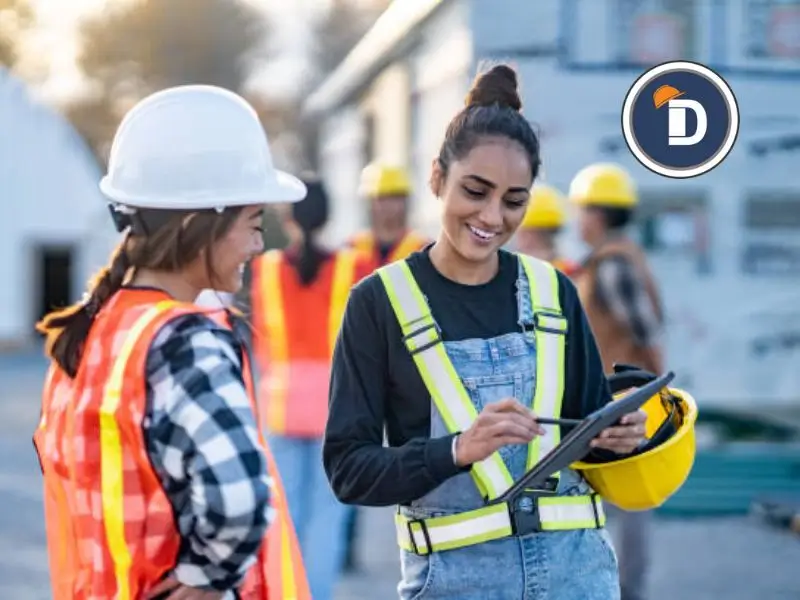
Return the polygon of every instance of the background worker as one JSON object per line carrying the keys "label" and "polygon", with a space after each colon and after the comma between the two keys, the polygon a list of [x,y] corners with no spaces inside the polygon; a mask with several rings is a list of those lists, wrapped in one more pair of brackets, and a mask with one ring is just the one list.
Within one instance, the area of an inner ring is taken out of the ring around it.
{"label": "background worker", "polygon": [[270,250],[253,261],[250,298],[252,303],[253,345],[260,367],[259,400],[270,445],[283,478],[289,506],[300,544],[314,600],[330,600],[342,565],[345,507],[334,496],[322,467],[322,439],[328,412],[328,393],[331,356],[349,291],[355,281],[369,273],[368,267],[359,265],[356,252],[350,249],[328,252],[317,244],[317,235],[329,219],[329,199],[322,183],[315,179],[307,179],[307,198],[280,211],[281,222],[290,242],[286,250]]}
{"label": "background worker", "polygon": [[515,236],[516,249],[520,252],[549,262],[568,276],[572,276],[577,272],[578,264],[560,255],[557,245],[557,238],[566,221],[565,200],[560,192],[552,186],[541,184],[536,184],[532,190],[525,216]]}
{"label": "background worker", "polygon": [[[359,188],[359,195],[369,202],[370,229],[358,233],[349,240],[349,245],[358,251],[370,265],[373,270],[390,262],[403,259],[431,242],[428,238],[417,232],[408,228],[408,207],[411,187],[408,175],[404,169],[376,162],[368,165],[362,170]],[[346,571],[354,571],[357,567],[355,553],[358,531],[359,512],[356,507],[348,506],[346,533],[347,544],[345,551],[344,567]]]}
{"label": "background worker", "polygon": [[[662,373],[664,368],[660,340],[663,318],[660,298],[654,278],[648,266],[643,250],[626,235],[625,228],[630,222],[638,202],[638,195],[633,181],[627,172],[617,165],[598,163],[586,167],[575,176],[569,190],[570,200],[579,207],[579,227],[582,238],[593,250],[583,265],[576,282],[590,325],[598,344],[606,373],[612,373],[614,363],[635,365],[655,373]],[[617,543],[623,600],[642,600],[645,596],[650,553],[649,542],[652,516],[650,512],[625,512],[611,510],[618,523]]]}
{"label": "background worker", "polygon": [[369,202],[370,229],[356,234],[349,242],[351,246],[372,260],[374,269],[387,263],[402,259],[430,243],[429,239],[408,227],[408,213],[411,188],[407,173],[402,168],[376,163],[372,163],[363,169],[358,194]]}
{"label": "background worker", "polygon": [[[245,347],[235,334],[228,311],[203,309],[194,302],[203,288],[233,295],[241,286],[243,265],[264,248],[261,235],[263,203],[297,201],[306,193],[302,182],[273,168],[266,137],[254,110],[234,93],[208,86],[184,86],[159,92],[142,100],[124,118],[112,143],[108,173],[101,183],[122,239],[108,266],[95,277],[83,301],[46,316],[37,328],[47,335],[47,353],[52,360],[44,390],[41,421],[34,438],[42,466],[51,579],[55,600],[85,598],[212,600],[234,599],[234,591],[255,600],[310,597],[277,472],[259,431]],[[247,172],[232,167],[248,165]]]}

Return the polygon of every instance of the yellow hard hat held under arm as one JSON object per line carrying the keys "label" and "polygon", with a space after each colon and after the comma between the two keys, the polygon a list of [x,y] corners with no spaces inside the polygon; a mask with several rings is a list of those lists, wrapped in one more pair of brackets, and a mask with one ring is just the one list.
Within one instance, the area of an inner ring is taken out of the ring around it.
{"label": "yellow hard hat held under arm", "polygon": [[[608,501],[625,510],[633,511],[653,509],[661,505],[679,490],[688,477],[695,458],[695,425],[697,418],[697,406],[694,400],[687,392],[674,388],[666,388],[646,401],[642,408],[647,414],[645,441],[637,450],[630,454],[621,456],[610,452],[596,450],[582,460],[570,466],[582,474],[596,492]],[[614,365],[615,373],[608,377],[612,392],[617,397],[626,389],[639,387],[656,378],[654,374],[636,368],[623,365]]]}

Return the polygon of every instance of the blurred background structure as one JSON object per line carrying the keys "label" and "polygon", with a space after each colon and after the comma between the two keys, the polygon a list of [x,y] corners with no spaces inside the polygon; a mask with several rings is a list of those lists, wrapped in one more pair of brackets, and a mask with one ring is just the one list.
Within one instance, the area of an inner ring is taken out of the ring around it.
{"label": "blurred background structure", "polygon": [[[241,93],[258,109],[281,168],[319,170],[334,200],[333,218],[325,239],[335,245],[366,224],[367,210],[356,191],[361,168],[375,158],[407,167],[414,181],[412,225],[435,237],[439,207],[427,187],[429,169],[450,118],[461,106],[470,81],[483,60],[509,60],[518,68],[522,84],[523,112],[541,130],[546,181],[564,190],[580,167],[601,159],[620,163],[635,176],[643,198],[635,231],[645,246],[664,295],[667,318],[667,362],[700,403],[703,448],[687,486],[661,510],[652,598],[779,600],[800,597],[800,537],[789,533],[793,520],[800,530],[800,125],[800,0],[17,0],[0,0],[0,192],[6,208],[0,231],[0,508],[0,598],[48,598],[38,471],[30,440],[38,410],[43,362],[33,324],[47,310],[78,299],[90,274],[105,263],[116,236],[97,186],[114,130],[124,111],[143,96],[162,87],[186,83],[213,83]],[[730,156],[705,176],[681,181],[656,176],[638,164],[623,142],[620,120],[624,94],[646,67],[675,58],[706,63],[725,77],[736,95],[741,113],[740,135]],[[369,513],[365,570],[344,581],[341,598],[391,598],[397,575],[397,553],[386,511]],[[576,260],[586,252],[570,230],[564,248]],[[270,247],[285,242],[272,217],[265,233]],[[769,512],[767,521],[749,518],[756,510]]]}

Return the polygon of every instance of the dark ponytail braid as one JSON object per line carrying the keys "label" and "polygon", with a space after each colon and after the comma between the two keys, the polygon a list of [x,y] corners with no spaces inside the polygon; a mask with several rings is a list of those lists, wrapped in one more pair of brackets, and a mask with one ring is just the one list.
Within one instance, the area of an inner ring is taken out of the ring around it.
{"label": "dark ponytail braid", "polygon": [[89,292],[83,300],[68,307],[49,313],[36,326],[37,331],[46,335],[46,353],[52,359],[71,377],[75,377],[82,358],[85,342],[95,317],[103,306],[123,285],[127,274],[132,266],[127,247],[130,237],[128,233],[112,255],[109,265],[95,275],[89,285]]}

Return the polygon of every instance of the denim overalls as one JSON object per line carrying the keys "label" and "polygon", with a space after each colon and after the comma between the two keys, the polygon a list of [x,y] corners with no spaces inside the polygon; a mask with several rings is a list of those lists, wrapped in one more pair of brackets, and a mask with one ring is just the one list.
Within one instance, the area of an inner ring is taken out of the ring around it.
{"label": "denim overalls", "polygon": [[[576,530],[536,533],[521,537],[511,537],[423,556],[401,550],[402,579],[397,589],[402,600],[615,600],[620,598],[616,557],[606,529],[580,529]],[[533,398],[536,373],[536,349],[532,328],[533,318],[528,281],[520,260],[517,284],[517,294],[520,331],[489,339],[473,339],[456,342],[445,342],[445,349],[477,410],[503,398],[514,397],[530,406]],[[482,507],[483,501],[470,474],[465,472],[454,477],[408,507],[401,507],[399,512],[412,518],[424,518],[454,514]],[[527,445],[515,445],[502,448],[500,454],[515,480],[526,472]],[[586,495],[592,490],[575,471],[566,470],[561,473],[557,495]],[[449,434],[435,404],[431,402],[431,438]]]}

